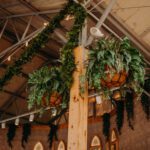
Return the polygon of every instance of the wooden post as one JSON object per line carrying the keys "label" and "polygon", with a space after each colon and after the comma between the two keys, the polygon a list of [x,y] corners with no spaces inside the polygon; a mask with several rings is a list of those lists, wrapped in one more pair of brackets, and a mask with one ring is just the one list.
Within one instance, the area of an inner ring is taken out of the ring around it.
{"label": "wooden post", "polygon": [[81,97],[80,92],[80,77],[85,74],[85,69],[83,63],[83,55],[85,54],[85,50],[81,45],[74,50],[75,61],[76,65],[76,69],[73,75],[73,79],[74,79],[72,87],[70,93],[70,101],[69,114],[69,118],[68,137],[68,146],[67,150],[87,150],[87,128],[88,110],[88,90],[87,83],[83,86],[84,90],[84,92]]}

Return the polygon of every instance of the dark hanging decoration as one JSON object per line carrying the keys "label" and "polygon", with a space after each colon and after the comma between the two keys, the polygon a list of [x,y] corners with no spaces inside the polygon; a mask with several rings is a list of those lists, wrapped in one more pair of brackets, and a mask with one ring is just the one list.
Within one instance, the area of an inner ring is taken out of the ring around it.
{"label": "dark hanging decoration", "polygon": [[102,117],[103,119],[103,133],[106,137],[106,141],[107,140],[109,139],[110,127],[110,114],[109,113],[105,113],[105,115],[104,113]]}
{"label": "dark hanging decoration", "polygon": [[22,147],[25,148],[25,143],[29,142],[28,141],[28,139],[31,134],[31,124],[27,123],[23,125],[22,138],[22,142],[21,140],[22,144]]}
{"label": "dark hanging decoration", "polygon": [[[143,92],[141,96],[141,103],[144,111],[146,115],[147,119],[149,119],[150,115],[150,97]],[[144,89],[147,93],[150,93],[150,79],[146,79],[148,80],[145,80]]]}
{"label": "dark hanging decoration", "polygon": [[12,142],[15,136],[16,132],[17,126],[13,124],[9,124],[8,127],[7,138],[7,140],[9,147],[13,148],[11,147],[13,147]]}
{"label": "dark hanging decoration", "polygon": [[51,124],[50,126],[50,130],[48,136],[49,147],[51,148],[52,146],[52,144],[54,140],[58,140],[57,135],[58,125]]}
{"label": "dark hanging decoration", "polygon": [[126,92],[125,101],[127,115],[128,123],[130,128],[133,129],[134,129],[133,126],[132,122],[134,118],[134,92],[135,91],[131,90]]}
{"label": "dark hanging decoration", "polygon": [[119,132],[120,135],[121,133],[121,129],[123,125],[124,115],[124,101],[116,101],[116,107],[117,117],[116,118],[117,128]]}

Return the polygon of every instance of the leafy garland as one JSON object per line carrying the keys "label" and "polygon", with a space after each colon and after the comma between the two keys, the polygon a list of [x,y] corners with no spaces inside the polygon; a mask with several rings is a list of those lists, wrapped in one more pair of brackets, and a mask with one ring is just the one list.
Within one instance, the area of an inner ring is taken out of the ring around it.
{"label": "leafy garland", "polygon": [[128,123],[129,123],[129,127],[132,129],[134,129],[132,123],[132,122],[134,118],[134,92],[135,91],[131,90],[126,92],[125,101],[127,115]]}
{"label": "leafy garland", "polygon": [[53,140],[58,140],[57,135],[58,125],[51,124],[50,126],[50,130],[48,136],[49,148],[53,147],[52,146]]}
{"label": "leafy garland", "polygon": [[7,140],[9,147],[13,148],[11,147],[13,147],[12,142],[15,136],[16,132],[17,126],[13,124],[9,124],[8,127],[7,138]]}
{"label": "leafy garland", "polygon": [[27,123],[25,124],[23,124],[22,138],[21,143],[23,148],[25,148],[25,143],[29,142],[28,141],[28,139],[31,134],[31,124]]}
{"label": "leafy garland", "polygon": [[[75,68],[75,64],[74,59],[73,50],[77,45],[78,47],[79,39],[79,34],[81,30],[84,23],[84,21],[86,17],[86,12],[82,6],[72,1],[69,1],[69,2],[62,12],[55,17],[58,23],[59,24],[62,19],[63,18],[68,14],[73,15],[75,16],[74,20],[75,18],[74,24],[72,28],[68,33],[68,41],[61,51],[60,58],[61,62],[61,66],[59,67],[52,67],[49,69],[46,67],[42,68],[34,73],[29,75],[29,80],[28,82],[30,86],[29,103],[29,108],[36,104],[41,105],[42,98],[44,94],[45,93],[49,93],[47,97],[47,101],[53,93],[54,92],[56,92],[62,96],[62,106],[65,107],[68,102],[69,98],[69,93],[72,82],[72,74]],[[50,24],[51,24],[55,23],[54,22],[53,20]],[[58,16],[62,15],[61,16],[61,17]]]}
{"label": "leafy garland", "polygon": [[[78,44],[78,36],[84,22],[84,20],[86,16],[86,12],[83,7],[76,3],[71,0],[69,0],[69,1],[65,8],[59,12],[59,14],[53,18],[43,31],[36,37],[32,40],[30,44],[25,50],[25,51],[18,60],[15,61],[14,64],[8,67],[5,74],[0,80],[0,89],[3,89],[3,86],[15,75],[17,75],[21,73],[22,68],[21,66],[25,64],[32,59],[32,58],[38,51],[40,49],[47,43],[50,37],[50,34],[52,34],[56,28],[60,27],[60,21],[64,19],[68,14],[74,14],[75,16],[75,22],[74,26],[70,32],[69,33],[69,40],[66,46],[63,48],[61,56],[62,62],[62,71],[66,71],[66,75],[63,75],[64,79],[64,81],[68,80],[68,82],[66,83],[69,88],[72,80],[70,77],[71,74],[75,67],[74,61],[74,57],[72,53],[72,49],[76,47]],[[64,67],[68,66],[67,67],[67,68]],[[70,66],[69,64],[70,62]]]}
{"label": "leafy garland", "polygon": [[[147,119],[149,119],[150,115],[150,97],[148,96],[143,92],[141,98],[141,103],[144,111],[146,115]],[[145,82],[144,87],[143,87],[146,92],[150,93],[150,79],[147,79]]]}
{"label": "leafy garland", "polygon": [[102,117],[103,119],[103,133],[106,137],[106,141],[107,140],[109,139],[110,127],[110,113],[105,113],[105,115],[104,113]]}
{"label": "leafy garland", "polygon": [[116,111],[117,113],[116,120],[118,132],[121,134],[121,129],[123,125],[124,117],[124,101],[116,101]]}

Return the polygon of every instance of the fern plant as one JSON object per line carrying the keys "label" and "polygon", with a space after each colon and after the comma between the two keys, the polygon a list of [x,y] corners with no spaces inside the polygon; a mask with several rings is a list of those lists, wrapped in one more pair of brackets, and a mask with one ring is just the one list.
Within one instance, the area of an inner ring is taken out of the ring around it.
{"label": "fern plant", "polygon": [[62,99],[64,103],[68,100],[68,93],[67,89],[63,83],[63,81],[61,75],[60,69],[58,67],[54,67],[48,68],[49,67],[44,67],[39,70],[36,71],[29,75],[29,79],[28,82],[29,88],[28,105],[29,109],[33,107],[34,105],[41,106],[42,104],[42,99],[45,94],[46,94],[46,98],[47,104],[51,96],[54,92],[56,92],[63,97],[62,98]]}
{"label": "fern plant", "polygon": [[[119,72],[123,70],[127,72],[128,76],[127,83],[129,83],[125,85],[132,87],[137,93],[140,89],[139,85],[144,83],[144,74],[145,74],[143,57],[137,49],[133,48],[130,42],[127,38],[124,38],[121,42],[114,39],[104,39],[104,38],[99,40],[95,46],[90,49],[89,56],[89,62],[88,64],[86,78],[88,79],[89,83],[89,87],[92,88],[94,87],[97,90],[104,90],[104,87],[102,86],[101,79],[106,79],[108,72],[112,77],[115,72]],[[106,66],[114,69],[108,70],[106,70]]]}

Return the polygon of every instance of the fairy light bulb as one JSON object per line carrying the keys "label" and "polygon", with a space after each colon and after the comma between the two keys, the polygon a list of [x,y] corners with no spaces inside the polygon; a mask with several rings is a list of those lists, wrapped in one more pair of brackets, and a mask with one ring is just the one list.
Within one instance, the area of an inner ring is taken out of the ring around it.
{"label": "fairy light bulb", "polygon": [[10,56],[6,59],[9,61],[11,61],[11,56]]}
{"label": "fairy light bulb", "polygon": [[29,118],[29,122],[33,122],[34,118],[34,114],[30,114]]}
{"label": "fairy light bulb", "polygon": [[19,120],[20,122],[19,118],[16,118],[15,123],[16,126],[20,125],[19,124]]}
{"label": "fairy light bulb", "polygon": [[1,125],[1,128],[4,129],[6,128],[6,123],[4,121]]}

